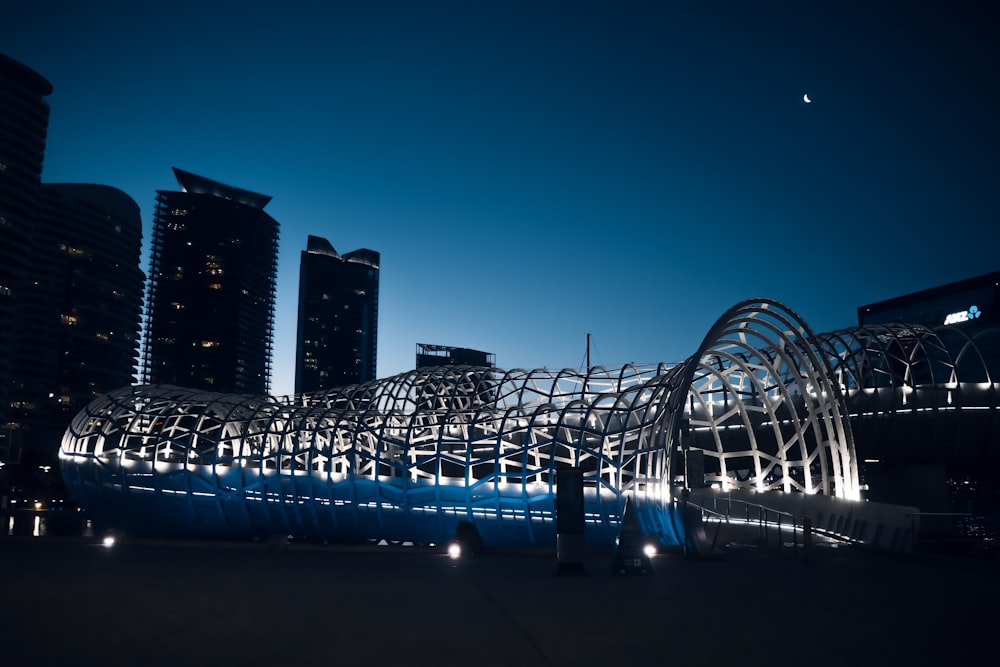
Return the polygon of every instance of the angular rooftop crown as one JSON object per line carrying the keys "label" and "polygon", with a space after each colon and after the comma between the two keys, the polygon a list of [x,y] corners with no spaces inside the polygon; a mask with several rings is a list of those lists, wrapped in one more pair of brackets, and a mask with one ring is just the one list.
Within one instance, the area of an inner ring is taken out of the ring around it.
{"label": "angular rooftop crown", "polygon": [[184,192],[206,194],[235,201],[254,208],[263,209],[272,198],[269,196],[260,194],[226,185],[221,183],[174,167],[173,170],[179,184]]}

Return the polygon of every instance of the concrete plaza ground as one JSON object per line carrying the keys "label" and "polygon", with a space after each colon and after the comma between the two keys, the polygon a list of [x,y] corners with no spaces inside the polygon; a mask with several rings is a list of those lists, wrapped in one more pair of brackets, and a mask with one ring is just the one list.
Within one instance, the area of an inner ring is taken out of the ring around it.
{"label": "concrete plaza ground", "polygon": [[995,562],[936,558],[888,557],[819,541],[808,550],[727,542],[719,559],[695,560],[673,552],[653,557],[654,575],[614,575],[609,553],[587,552],[582,574],[558,574],[554,550],[489,552],[467,560],[452,561],[439,550],[411,547],[353,547],[173,542],[126,542],[109,550],[86,539],[0,537],[0,663],[7,665],[507,665],[514,667],[541,665],[900,665],[963,664],[973,660],[995,662],[998,646],[994,613],[1000,597],[1000,573]]}

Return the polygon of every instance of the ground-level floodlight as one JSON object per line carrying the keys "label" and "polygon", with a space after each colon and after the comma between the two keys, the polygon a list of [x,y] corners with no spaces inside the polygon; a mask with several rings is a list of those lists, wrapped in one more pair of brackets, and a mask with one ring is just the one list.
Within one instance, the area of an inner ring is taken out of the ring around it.
{"label": "ground-level floodlight", "polygon": [[448,547],[448,555],[453,559],[457,559],[463,556],[471,556],[480,553],[484,547],[484,542],[477,528],[472,522],[466,521],[461,521],[457,523],[455,535],[449,540]]}

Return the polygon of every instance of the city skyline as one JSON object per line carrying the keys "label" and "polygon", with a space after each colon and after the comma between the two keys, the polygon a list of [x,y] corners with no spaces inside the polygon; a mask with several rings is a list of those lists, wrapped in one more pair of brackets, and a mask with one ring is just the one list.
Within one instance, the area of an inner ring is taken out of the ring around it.
{"label": "city skyline", "polygon": [[176,2],[166,11],[116,2],[66,7],[44,1],[9,10],[0,30],[3,52],[52,81],[50,124],[42,182],[95,182],[124,190],[140,205],[144,229],[142,270],[147,271],[156,191],[171,187],[171,166],[274,197],[268,211],[281,225],[272,394],[293,392],[298,258],[310,234],[328,238],[335,248],[371,248],[381,254],[378,378],[410,370],[418,341],[490,350],[501,368],[580,367],[591,332],[595,365],[676,361],[692,353],[711,324],[736,302],[757,296],[786,302],[818,332],[851,326],[861,305],[996,270],[1000,133],[991,117],[997,98],[995,20],[986,3],[841,4],[789,3],[676,7],[650,3],[290,3],[280,11],[265,4],[202,7]]}

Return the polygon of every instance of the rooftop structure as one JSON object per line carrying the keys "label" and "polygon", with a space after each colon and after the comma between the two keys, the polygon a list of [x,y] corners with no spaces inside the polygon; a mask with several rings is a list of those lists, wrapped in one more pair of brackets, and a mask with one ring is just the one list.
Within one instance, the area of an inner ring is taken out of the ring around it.
{"label": "rooftop structure", "polygon": [[417,343],[416,350],[416,369],[444,365],[461,365],[487,367],[491,368],[495,367],[495,354],[467,348],[422,343]]}

